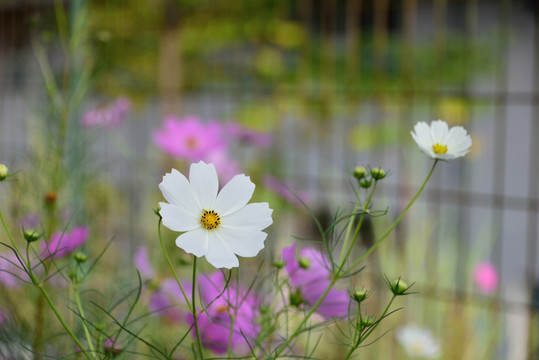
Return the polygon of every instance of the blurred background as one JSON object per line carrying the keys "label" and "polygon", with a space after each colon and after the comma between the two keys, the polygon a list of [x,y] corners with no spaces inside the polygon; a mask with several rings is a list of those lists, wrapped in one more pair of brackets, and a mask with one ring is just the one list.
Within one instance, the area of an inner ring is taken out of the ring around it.
{"label": "blurred background", "polygon": [[[353,195],[349,174],[355,165],[379,166],[391,170],[374,202],[375,208],[388,209],[388,216],[373,219],[361,237],[365,245],[397,217],[421,184],[431,165],[431,160],[419,151],[409,134],[416,122],[443,119],[451,125],[463,125],[473,137],[473,151],[463,159],[440,164],[428,186],[404,222],[367,262],[369,275],[375,279],[385,273],[413,281],[416,294],[405,298],[393,326],[412,323],[429,328],[442,343],[444,359],[539,359],[539,222],[539,4],[534,0],[249,0],[235,1],[185,0],[98,0],[92,1],[0,0],[0,160],[29,178],[9,185],[15,191],[0,194],[15,222],[41,210],[43,196],[53,189],[76,221],[89,223],[95,242],[115,237],[114,247],[123,253],[109,265],[123,272],[140,244],[155,244],[155,220],[150,211],[161,199],[156,185],[171,167],[185,168],[185,161],[166,153],[154,141],[166,115],[197,117],[202,122],[232,123],[272,139],[265,145],[234,143],[224,161],[251,175],[260,188],[257,195],[275,209],[273,229],[267,242],[270,259],[295,236],[313,236],[308,213],[272,181],[288,184],[320,217],[330,219],[336,210],[352,206]],[[125,119],[112,128],[83,125],[85,114],[94,109],[104,109],[119,98],[128,100],[131,106]],[[391,333],[363,351],[369,359],[406,359]],[[490,265],[497,280],[491,288],[482,288],[477,265]],[[60,179],[50,151],[60,156],[67,177]]]}

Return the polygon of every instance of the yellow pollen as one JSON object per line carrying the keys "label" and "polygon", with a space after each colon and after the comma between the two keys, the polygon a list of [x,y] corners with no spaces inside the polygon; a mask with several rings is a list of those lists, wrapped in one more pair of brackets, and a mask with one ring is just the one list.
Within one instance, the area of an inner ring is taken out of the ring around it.
{"label": "yellow pollen", "polygon": [[194,137],[188,137],[186,141],[186,144],[189,149],[196,149],[198,145],[198,142],[196,138]]}
{"label": "yellow pollen", "polygon": [[433,144],[433,149],[436,154],[445,154],[447,151],[447,147],[446,145],[442,145],[438,143],[437,142],[434,146]]}
{"label": "yellow pollen", "polygon": [[213,210],[205,210],[204,208],[204,211],[201,217],[200,221],[203,226],[208,230],[212,230],[218,228],[221,223],[221,220],[219,214]]}
{"label": "yellow pollen", "polygon": [[216,310],[219,314],[224,313],[228,312],[228,306],[227,306],[223,304],[223,305],[218,306]]}

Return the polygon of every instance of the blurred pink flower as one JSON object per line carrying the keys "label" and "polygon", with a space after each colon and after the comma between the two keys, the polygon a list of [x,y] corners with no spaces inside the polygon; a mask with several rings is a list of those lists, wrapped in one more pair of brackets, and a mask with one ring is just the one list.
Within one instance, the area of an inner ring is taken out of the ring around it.
{"label": "blurred pink flower", "polygon": [[[256,321],[259,305],[258,299],[251,293],[236,284],[230,283],[225,290],[225,279],[222,272],[215,272],[209,276],[203,275],[199,277],[199,287],[202,300],[206,310],[199,315],[198,323],[203,345],[218,354],[226,353],[228,346],[231,323],[231,316],[235,317],[232,329],[232,337],[231,346],[232,350],[239,354],[247,354],[250,350],[247,341],[255,339],[260,331],[260,326]],[[192,315],[189,320],[192,325]]]}
{"label": "blurred pink flower", "polygon": [[199,118],[195,116],[188,116],[181,118],[171,115],[164,118],[162,127],[154,133],[154,141],[158,147],[171,156],[194,162],[205,160],[208,155],[212,153],[226,151],[226,143],[221,125],[213,121],[205,123]]}
{"label": "blurred pink flower", "polygon": [[148,256],[148,250],[146,246],[140,246],[136,252],[134,256],[134,262],[135,266],[139,271],[143,279],[151,279],[155,277],[155,272],[149,261]]}
{"label": "blurred pink flower", "polygon": [[[322,252],[314,248],[304,248],[300,250],[296,259],[296,245],[292,245],[282,250],[282,259],[285,263],[285,269],[288,274],[292,291],[299,291],[306,306],[311,306],[315,304],[330,284],[331,280],[330,264]],[[348,314],[350,296],[346,290],[340,290],[332,288],[329,292],[316,311],[325,318],[342,317]],[[301,267],[299,263],[302,258],[308,264],[307,268]]]}
{"label": "blurred pink flower", "polygon": [[28,276],[24,271],[20,262],[14,252],[10,251],[9,253],[0,254],[0,284],[1,284],[9,288],[18,288],[23,284],[23,280],[30,280]]}
{"label": "blurred pink flower", "polygon": [[[185,304],[183,295],[175,279],[171,278],[167,278],[159,283],[158,288],[153,291],[150,297],[148,306],[149,310],[170,323],[181,323],[186,321],[186,311],[177,305]],[[155,272],[148,258],[148,252],[146,246],[141,246],[136,252],[134,258],[135,266],[139,271],[143,280],[150,280],[155,278]],[[181,283],[188,295],[192,288],[190,282]]]}
{"label": "blurred pink flower", "polygon": [[474,280],[479,289],[483,293],[488,294],[492,293],[497,289],[499,277],[498,272],[495,266],[489,262],[480,262],[474,267],[473,274]]}
{"label": "blurred pink flower", "polygon": [[224,152],[218,151],[209,153],[204,160],[209,163],[213,163],[217,171],[217,173],[221,182],[225,183],[231,180],[235,176],[242,173],[240,165],[236,160],[232,159]]}
{"label": "blurred pink flower", "polygon": [[115,127],[121,124],[124,120],[131,106],[131,103],[129,99],[125,97],[120,97],[115,101],[105,106],[89,110],[83,115],[82,124],[87,127],[101,126],[107,128]]}
{"label": "blurred pink flower", "polygon": [[72,253],[83,245],[86,241],[89,235],[89,231],[87,227],[82,226],[74,228],[69,232],[57,232],[52,235],[48,243],[43,242],[43,247],[45,251],[45,256],[58,259],[66,256]]}
{"label": "blurred pink flower", "polygon": [[280,196],[285,200],[290,203],[298,207],[303,207],[302,200],[305,204],[309,202],[308,196],[305,191],[294,191],[290,183],[283,183],[278,179],[270,175],[266,175],[263,180],[263,183],[265,187],[274,192]]}
{"label": "blurred pink flower", "polygon": [[226,125],[226,129],[231,136],[235,139],[242,143],[246,143],[246,144],[261,148],[265,148],[271,145],[271,137],[269,134],[246,128],[237,123],[233,122]]}

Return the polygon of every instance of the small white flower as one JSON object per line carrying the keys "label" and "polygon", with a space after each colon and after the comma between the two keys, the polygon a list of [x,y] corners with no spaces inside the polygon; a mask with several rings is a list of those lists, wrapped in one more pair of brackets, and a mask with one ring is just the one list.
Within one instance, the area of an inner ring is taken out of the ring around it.
{"label": "small white flower", "polygon": [[251,198],[255,188],[249,177],[242,174],[234,177],[218,192],[218,178],[214,165],[201,162],[190,166],[189,180],[175,169],[164,176],[159,188],[168,203],[160,203],[161,208],[160,212],[163,224],[173,231],[184,232],[176,240],[176,245],[187,252],[199,257],[205,256],[208,262],[217,268],[230,268],[240,266],[236,255],[247,257],[254,257],[264,246],[264,242],[267,236],[262,230],[272,224],[272,210],[267,203],[247,203]]}
{"label": "small white flower", "polygon": [[435,159],[448,160],[458,158],[467,154],[470,150],[472,143],[471,137],[463,127],[459,126],[455,126],[450,129],[447,123],[441,120],[431,121],[430,127],[426,122],[418,122],[414,127],[415,133],[411,132],[412,137],[421,150],[429,156]]}
{"label": "small white flower", "polygon": [[396,338],[410,356],[428,358],[432,359],[440,357],[441,353],[441,348],[437,339],[433,336],[429,330],[412,325],[408,325],[400,328],[396,331]]}

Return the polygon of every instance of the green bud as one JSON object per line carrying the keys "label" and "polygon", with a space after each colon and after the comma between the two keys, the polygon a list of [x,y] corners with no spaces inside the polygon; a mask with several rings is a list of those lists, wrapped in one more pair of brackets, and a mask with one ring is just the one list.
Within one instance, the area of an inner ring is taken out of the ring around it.
{"label": "green bud", "polygon": [[274,265],[272,266],[278,269],[282,269],[285,265],[285,262],[282,260],[275,260],[272,265]]}
{"label": "green bud", "polygon": [[367,291],[363,289],[358,289],[357,291],[356,289],[352,295],[352,298],[359,303],[366,299],[368,295]]}
{"label": "green bud", "polygon": [[153,209],[154,214],[160,218],[162,218],[161,214],[160,213],[161,209],[161,205],[159,203],[156,209]]}
{"label": "green bud", "polygon": [[23,235],[27,242],[31,243],[32,242],[36,241],[40,238],[40,234],[37,231],[33,230],[25,230],[23,233]]}
{"label": "green bud", "polygon": [[290,293],[289,299],[292,306],[298,307],[303,304],[304,301],[300,291],[298,289],[297,291]]}
{"label": "green bud", "polygon": [[9,171],[8,167],[6,165],[2,164],[0,164],[0,181],[2,181],[6,179],[8,175]]}
{"label": "green bud", "polygon": [[357,166],[356,168],[355,166],[353,173],[354,177],[358,180],[360,180],[365,177],[367,170],[366,168],[361,166]]}
{"label": "green bud", "polygon": [[409,287],[403,280],[399,279],[393,281],[390,285],[390,289],[393,293],[393,294],[397,296],[400,295],[405,295],[406,291],[410,288]]}
{"label": "green bud", "polygon": [[372,317],[363,317],[361,320],[361,324],[360,322],[361,327],[366,328],[372,326],[374,323],[374,321]]}
{"label": "green bud", "polygon": [[376,180],[382,180],[384,177],[385,179],[386,174],[384,170],[380,168],[373,168],[370,173],[372,178]]}
{"label": "green bud", "polygon": [[305,257],[303,257],[299,259],[299,264],[300,268],[304,269],[308,269],[309,268],[311,263],[309,259]]}
{"label": "green bud", "polygon": [[365,189],[370,187],[372,183],[372,180],[365,178],[364,178],[359,181],[359,185],[363,188],[365,188]]}
{"label": "green bud", "polygon": [[266,306],[260,306],[259,309],[261,315],[265,315],[268,314],[269,310],[270,309]]}
{"label": "green bud", "polygon": [[87,261],[87,257],[84,253],[80,252],[76,252],[73,256],[73,257],[77,263],[83,263]]}

